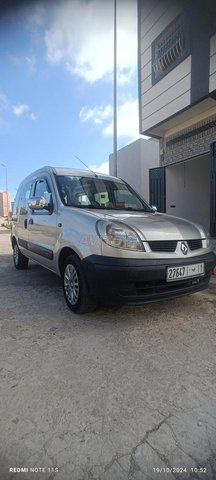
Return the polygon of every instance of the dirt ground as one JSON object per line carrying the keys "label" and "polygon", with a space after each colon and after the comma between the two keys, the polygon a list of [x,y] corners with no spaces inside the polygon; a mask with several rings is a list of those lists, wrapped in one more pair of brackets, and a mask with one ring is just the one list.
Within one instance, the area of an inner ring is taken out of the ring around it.
{"label": "dirt ground", "polygon": [[13,266],[10,243],[10,234],[6,229],[0,228],[0,318],[1,322],[0,359],[1,392],[0,399],[0,479],[73,480],[131,480],[216,479],[216,307],[216,277],[212,277],[208,290],[182,298],[138,307],[126,306],[119,309],[99,309],[95,313],[78,316],[69,311],[64,301],[60,279],[32,262],[27,271],[16,271]]}

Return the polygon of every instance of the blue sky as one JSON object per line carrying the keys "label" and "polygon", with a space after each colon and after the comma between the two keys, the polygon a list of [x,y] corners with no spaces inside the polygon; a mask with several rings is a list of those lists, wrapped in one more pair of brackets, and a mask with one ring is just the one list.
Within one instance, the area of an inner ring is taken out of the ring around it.
{"label": "blue sky", "polygon": [[[0,49],[1,67],[0,88],[0,189],[5,189],[5,179],[6,169],[1,164],[7,165],[8,185],[12,201],[20,182],[25,176],[44,165],[75,167],[82,168],[81,164],[75,159],[74,155],[80,157],[86,164],[99,171],[108,171],[108,158],[113,149],[112,126],[112,104],[113,86],[112,82],[113,60],[113,0],[108,0],[49,0],[45,1],[16,2],[17,6],[0,12]],[[136,0],[118,0],[118,149],[138,138],[137,71],[137,35]]]}

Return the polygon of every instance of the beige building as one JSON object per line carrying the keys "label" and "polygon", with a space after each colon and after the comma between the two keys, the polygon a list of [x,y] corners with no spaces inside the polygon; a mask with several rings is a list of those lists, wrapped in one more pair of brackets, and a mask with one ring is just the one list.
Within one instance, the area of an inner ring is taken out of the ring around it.
{"label": "beige building", "polygon": [[4,191],[0,191],[0,216],[4,217],[8,217],[9,213],[9,197],[8,192]]}

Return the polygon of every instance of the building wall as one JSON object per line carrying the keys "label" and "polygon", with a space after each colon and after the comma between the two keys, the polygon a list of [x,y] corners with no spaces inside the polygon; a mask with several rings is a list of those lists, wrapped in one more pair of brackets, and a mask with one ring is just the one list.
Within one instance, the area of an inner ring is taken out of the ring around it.
{"label": "building wall", "polygon": [[216,90],[216,34],[215,34],[211,37],[210,42],[210,61],[209,80],[209,91],[211,92],[214,90]]}
{"label": "building wall", "polygon": [[192,221],[197,222],[205,226],[209,231],[210,205],[209,201],[210,197],[210,163],[207,156],[203,156],[174,166],[166,167],[166,213],[186,218]]}
{"label": "building wall", "polygon": [[9,213],[9,199],[8,192],[0,192],[0,216],[5,217],[7,217]]}
{"label": "building wall", "polygon": [[[161,142],[161,165],[164,166],[174,164],[205,153],[209,152],[211,143],[216,140],[216,113],[209,117],[205,117],[204,119],[189,126],[171,135],[168,133]],[[196,115],[193,120],[196,121]]]}
{"label": "building wall", "polygon": [[141,120],[140,131],[143,132],[184,108],[190,104],[191,68],[191,57],[190,55],[157,83],[153,86],[152,73],[152,43],[157,37],[182,11],[182,6],[181,2],[174,0],[171,2],[166,0],[156,1],[158,0],[144,1],[139,0],[140,10],[139,39],[140,75],[140,114]]}
{"label": "building wall", "polygon": [[[139,97],[140,127],[140,133],[160,138],[160,165],[166,168],[166,211],[171,214],[178,215],[203,224],[213,232],[215,222],[210,209],[214,202],[213,186],[215,181],[213,170],[210,175],[210,165],[211,161],[210,146],[216,139],[216,2],[210,0],[138,0]],[[175,50],[178,44],[178,52],[175,57]],[[169,205],[175,205],[174,209]]]}
{"label": "building wall", "polygon": [[[165,122],[169,119],[175,119],[174,125],[177,125],[176,118],[180,118],[178,114],[189,110],[207,97],[211,98],[213,108],[216,98],[216,26],[215,22],[216,12],[216,2],[205,1],[181,0],[138,0],[138,47],[139,69],[139,98],[140,120],[140,133],[154,136],[163,137],[167,132]],[[174,58],[176,33],[179,22],[183,25],[184,34],[179,40],[178,47],[184,43],[188,46],[182,49],[182,53],[177,55],[177,60],[168,60]],[[200,113],[205,113],[205,105],[200,109]],[[162,73],[158,75],[158,66]],[[171,128],[170,124],[167,128]]]}
{"label": "building wall", "polygon": [[[159,143],[156,139],[146,140],[141,138],[137,140],[119,150],[118,149],[117,162],[117,176],[129,183],[136,191],[144,196],[147,201],[149,200],[149,168],[158,167],[159,165]],[[114,175],[113,158],[113,154],[111,154],[109,158],[109,170],[111,175]]]}

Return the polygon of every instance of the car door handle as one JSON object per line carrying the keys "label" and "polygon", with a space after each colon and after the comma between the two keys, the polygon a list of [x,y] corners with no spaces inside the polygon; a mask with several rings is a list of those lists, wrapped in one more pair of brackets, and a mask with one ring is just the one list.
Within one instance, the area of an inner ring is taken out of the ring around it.
{"label": "car door handle", "polygon": [[32,218],[30,218],[28,223],[30,224],[28,225],[33,225],[34,222]]}

